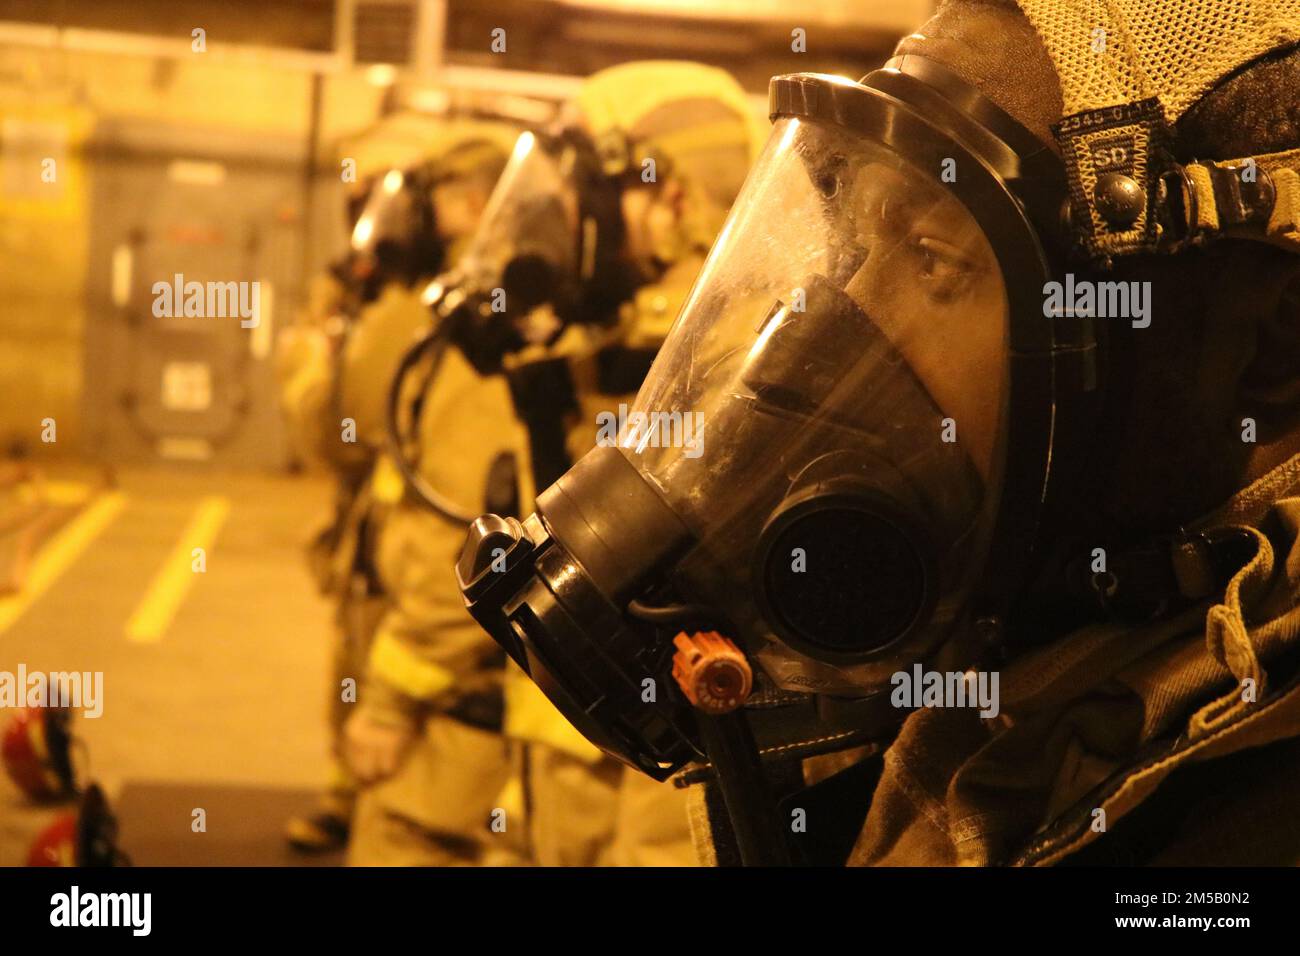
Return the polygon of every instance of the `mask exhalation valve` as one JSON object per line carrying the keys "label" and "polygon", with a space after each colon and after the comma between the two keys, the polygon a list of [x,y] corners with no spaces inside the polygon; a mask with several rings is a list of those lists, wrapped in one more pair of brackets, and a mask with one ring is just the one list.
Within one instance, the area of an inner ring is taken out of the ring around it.
{"label": "mask exhalation valve", "polygon": [[672,676],[694,708],[711,715],[725,714],[738,709],[748,697],[752,688],[752,670],[742,651],[729,639],[716,632],[688,633],[681,632],[673,639],[677,650],[673,658]]}

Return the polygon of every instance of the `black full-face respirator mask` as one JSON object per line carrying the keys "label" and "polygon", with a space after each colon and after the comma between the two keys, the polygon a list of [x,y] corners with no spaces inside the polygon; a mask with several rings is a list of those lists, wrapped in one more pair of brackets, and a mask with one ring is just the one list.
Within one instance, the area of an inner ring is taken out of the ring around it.
{"label": "black full-face respirator mask", "polygon": [[625,229],[621,214],[619,178],[608,174],[589,136],[574,127],[563,127],[555,131],[522,133],[485,209],[480,225],[463,258],[428,287],[423,298],[433,311],[435,322],[482,374],[500,371],[503,356],[531,344],[552,341],[566,325],[577,323],[600,324],[614,321],[618,305],[630,296],[636,284],[634,271],[623,255]]}
{"label": "black full-face respirator mask", "polygon": [[428,169],[419,166],[408,169],[391,169],[376,180],[359,210],[354,210],[349,253],[349,267],[365,271],[357,294],[361,305],[375,300],[389,282],[397,282],[410,286],[420,279],[439,274],[445,266],[446,245],[439,235],[432,193],[435,182]]}
{"label": "black full-face respirator mask", "polygon": [[[1046,282],[1120,250],[1116,237],[1135,223],[1163,248],[1194,239],[1183,178],[1155,167],[1110,167],[1119,180],[1093,176],[1092,202],[1077,205],[1061,157],[978,91],[936,62],[909,55],[857,82],[809,73],[773,78],[770,91],[773,132],[615,441],[602,442],[542,494],[525,521],[488,515],[475,521],[456,571],[469,611],[589,740],[624,762],[661,781],[694,760],[715,772],[738,838],[752,861],[780,862],[763,851],[760,769],[771,755],[803,758],[886,738],[906,714],[890,704],[891,676],[919,665],[956,672],[981,663],[999,642],[1008,609],[1029,575],[1055,492],[1086,454],[1100,389],[1103,324],[1089,315],[1044,309]],[[1134,206],[1132,184],[1149,187],[1146,206]],[[1099,208],[1103,217],[1082,226],[1077,218]]]}

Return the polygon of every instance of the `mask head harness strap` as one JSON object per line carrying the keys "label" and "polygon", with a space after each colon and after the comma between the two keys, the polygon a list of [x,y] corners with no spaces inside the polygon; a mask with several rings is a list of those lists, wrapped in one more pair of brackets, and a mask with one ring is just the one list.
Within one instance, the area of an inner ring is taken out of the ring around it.
{"label": "mask head harness strap", "polygon": [[652,148],[649,144],[638,140],[619,127],[612,127],[598,136],[593,144],[602,170],[607,177],[628,184],[642,183],[642,171],[647,168],[647,161],[652,161],[656,180],[665,179],[672,173],[671,159],[661,150]]}
{"label": "mask head harness strap", "polygon": [[[1176,254],[1223,239],[1243,239],[1274,244],[1293,253],[1300,252],[1300,148],[1219,160],[1197,159],[1179,140],[1175,123],[1225,77],[1275,51],[1293,50],[1300,41],[1300,3],[1295,0],[1235,0],[1230,4],[1194,0],[1016,0],[1041,39],[1059,80],[1065,116],[1052,128],[1070,186],[1063,222],[1073,258],[1109,270],[1118,256]],[[1079,555],[1066,568],[1066,590],[1109,617],[1149,618],[1213,595],[1254,552],[1248,535],[1232,529],[1192,535],[1181,529],[1111,553],[1107,571],[1098,573],[1087,558]]]}
{"label": "mask head harness strap", "polygon": [[1171,254],[1224,237],[1252,239],[1277,244],[1300,253],[1300,149],[1228,160],[1179,163],[1174,156],[1176,137],[1157,98],[1091,110],[1069,116],[1053,126],[1069,181],[1069,198],[1066,221],[1079,255],[1107,268],[1113,257],[1147,253]]}
{"label": "mask head harness strap", "polygon": [[583,131],[575,127],[565,127],[553,138],[562,173],[575,184],[578,203],[578,218],[576,260],[578,267],[576,298],[560,310],[566,322],[602,323],[614,320],[618,305],[632,293],[622,262],[625,232],[621,203],[621,175],[611,175],[610,144],[597,144]]}
{"label": "mask head harness strap", "polygon": [[1115,256],[1174,253],[1224,236],[1262,240],[1300,252],[1296,151],[1212,161],[1200,161],[1180,150],[1174,124],[1227,75],[1269,54],[1300,44],[1300,0],[1071,0],[1015,0],[1041,40],[1059,81],[1064,117],[1052,127],[1070,183],[1068,225],[1079,257],[1106,268]]}
{"label": "mask head harness strap", "polygon": [[[1082,259],[1097,267],[1108,267],[1115,256],[1145,253],[1171,254],[1223,238],[1243,238],[1269,242],[1300,252],[1300,149],[1229,160],[1177,162],[1176,137],[1160,100],[1154,97],[1129,105],[1081,111],[1053,126],[1061,158],[1022,127],[941,65],[917,56],[896,57],[870,79],[874,85],[921,103],[931,99],[937,112],[959,105],[961,116],[978,119],[979,127],[961,126],[955,132],[974,142],[994,137],[1017,146],[1019,173],[998,158],[997,144],[983,150],[1017,193],[1057,266]],[[1065,585],[1067,592],[1107,615],[1142,619],[1208,596],[1248,559],[1249,548],[1234,534],[1194,535],[1179,530],[1123,550],[1111,549],[1111,567],[1106,573],[1093,572],[1091,553],[1066,560]],[[1074,328],[1058,320],[1058,336],[1077,334],[1077,345],[1094,352],[1091,324]],[[1064,456],[1080,444],[1059,438],[1053,442],[1053,461],[1064,474],[1074,469]],[[1086,417],[1089,402],[1075,407]]]}

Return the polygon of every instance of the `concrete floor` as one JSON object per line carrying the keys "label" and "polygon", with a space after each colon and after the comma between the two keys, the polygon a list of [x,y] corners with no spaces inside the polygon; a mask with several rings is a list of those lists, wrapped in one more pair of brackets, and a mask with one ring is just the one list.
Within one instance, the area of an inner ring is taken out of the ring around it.
{"label": "concrete floor", "polygon": [[[120,472],[116,479],[124,505],[40,596],[0,634],[0,670],[104,671],[104,714],[98,719],[77,718],[73,732],[86,744],[83,776],[100,782],[115,803],[124,791],[192,794],[197,807],[207,791],[219,805],[238,791],[241,816],[259,816],[254,793],[268,792],[266,820],[239,820],[241,845],[265,842],[267,861],[283,855],[277,839],[286,803],[323,785],[327,771],[325,696],[332,624],[329,605],[317,593],[303,561],[303,543],[328,512],[331,490],[327,479],[257,475],[224,475],[161,466]],[[201,506],[219,499],[230,505],[206,553],[207,570],[184,583],[180,602],[152,643],[129,641],[126,628],[169,559],[185,548]],[[208,812],[208,834],[189,831],[189,808],[160,800],[158,814],[185,813],[185,820],[150,820],[142,809],[120,822],[128,850],[133,831],[144,845],[161,830],[193,844],[169,849],[169,861],[217,862],[222,815]],[[30,838],[59,808],[32,808],[0,774],[0,866],[23,862]]]}

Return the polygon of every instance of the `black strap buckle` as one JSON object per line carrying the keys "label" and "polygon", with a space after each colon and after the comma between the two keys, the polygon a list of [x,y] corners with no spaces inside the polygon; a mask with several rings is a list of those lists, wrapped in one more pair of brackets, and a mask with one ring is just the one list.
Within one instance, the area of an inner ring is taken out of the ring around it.
{"label": "black strap buckle", "polygon": [[1257,540],[1246,528],[1233,527],[1208,530],[1204,532],[1182,532],[1173,539],[1170,556],[1180,595],[1190,600],[1201,600],[1224,588],[1234,575],[1254,557],[1257,550]]}
{"label": "black strap buckle", "polygon": [[1180,529],[1177,533],[1149,538],[1130,547],[1109,552],[1105,570],[1093,571],[1091,555],[1081,555],[1067,567],[1067,580],[1072,582],[1071,591],[1083,597],[1106,614],[1131,619],[1152,619],[1165,613],[1168,609],[1207,599],[1222,591],[1233,576],[1253,558],[1257,549],[1255,537],[1245,528],[1222,528],[1193,533]]}

